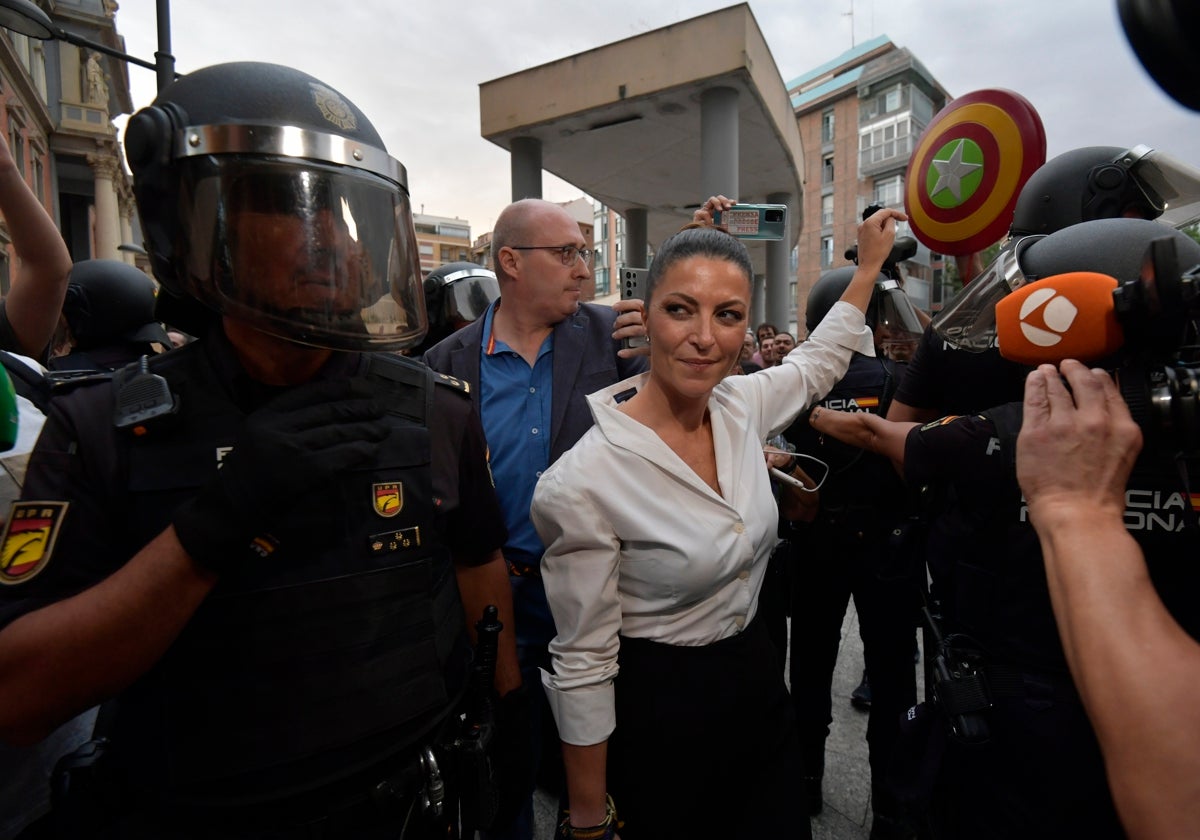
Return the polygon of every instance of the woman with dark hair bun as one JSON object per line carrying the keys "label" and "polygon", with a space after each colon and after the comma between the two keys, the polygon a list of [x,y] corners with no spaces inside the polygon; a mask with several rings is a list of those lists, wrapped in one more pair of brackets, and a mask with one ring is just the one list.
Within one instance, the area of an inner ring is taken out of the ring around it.
{"label": "woman with dark hair bun", "polygon": [[[902,213],[884,209],[859,226],[860,269],[823,324],[779,365],[751,376],[725,376],[738,358],[749,319],[753,270],[742,242],[712,226],[689,226],[663,243],[649,268],[645,322],[650,339],[650,371],[589,396],[596,425],[540,478],[531,515],[547,547],[541,569],[558,634],[550,646],[555,673],[542,676],[563,742],[570,810],[558,836],[572,838],[615,838],[614,802],[619,805],[624,838],[801,838],[810,836],[797,756],[795,722],[775,651],[756,613],[764,572],[777,539],[777,509],[763,460],[762,444],[839,381],[855,351],[870,355],[874,347],[863,314]],[[696,214],[703,221],[734,203],[717,195]]]}

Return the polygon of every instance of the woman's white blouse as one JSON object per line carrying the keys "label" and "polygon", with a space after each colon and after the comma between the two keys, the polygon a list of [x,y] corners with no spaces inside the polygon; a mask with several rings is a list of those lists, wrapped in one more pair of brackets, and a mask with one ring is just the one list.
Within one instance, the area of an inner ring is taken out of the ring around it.
{"label": "woman's white blouse", "polygon": [[547,548],[540,568],[558,633],[550,645],[554,674],[541,674],[562,740],[583,746],[607,740],[615,725],[613,679],[617,672],[618,634],[685,646],[705,645],[738,633],[753,620],[767,562],[776,544],[778,514],[762,452],[762,441],[784,429],[801,411],[827,393],[845,373],[854,351],[873,356],[872,338],[859,309],[839,301],[811,336],[776,366],[752,374],[726,377],[708,399],[721,495],[715,492],[649,428],[617,410],[615,397],[640,387],[649,374],[632,377],[588,397],[596,425],[544,473],[537,485],[530,515]]}

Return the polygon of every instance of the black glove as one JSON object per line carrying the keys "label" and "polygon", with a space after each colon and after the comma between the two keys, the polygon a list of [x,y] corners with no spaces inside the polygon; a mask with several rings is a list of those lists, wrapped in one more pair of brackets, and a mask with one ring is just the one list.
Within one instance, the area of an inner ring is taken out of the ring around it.
{"label": "black glove", "polygon": [[526,687],[522,686],[511,691],[495,702],[494,711],[495,730],[491,746],[488,751],[498,792],[498,807],[496,815],[489,829],[502,830],[511,826],[532,794],[535,782],[530,699]]}
{"label": "black glove", "polygon": [[386,404],[365,380],[318,381],[296,387],[249,415],[233,451],[224,458],[216,478],[176,511],[173,522],[179,541],[192,558],[220,574],[238,566],[249,557],[269,555],[288,539],[297,544],[338,532],[312,520],[310,500],[313,494],[337,487],[334,477],[345,470],[369,464],[377,444],[387,437],[391,428],[385,419]]}

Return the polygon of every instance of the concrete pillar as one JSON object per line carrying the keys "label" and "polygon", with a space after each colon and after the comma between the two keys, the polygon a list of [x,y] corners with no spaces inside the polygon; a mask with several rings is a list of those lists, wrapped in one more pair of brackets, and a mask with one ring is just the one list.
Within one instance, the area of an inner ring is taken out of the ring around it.
{"label": "concrete pillar", "polygon": [[121,256],[118,246],[121,242],[120,218],[117,194],[114,188],[114,179],[118,164],[115,155],[99,153],[86,156],[94,174],[95,208],[95,258],[120,260]]}
{"label": "concrete pillar", "polygon": [[513,202],[526,198],[542,198],[542,152],[540,140],[530,137],[513,138],[511,149],[511,170],[512,198]]}
{"label": "concrete pillar", "polygon": [[648,267],[648,262],[646,257],[648,248],[648,216],[646,208],[633,208],[626,211],[625,216],[625,244],[624,265],[641,268]]}
{"label": "concrete pillar", "polygon": [[[765,302],[766,320],[777,325],[780,331],[789,331],[788,325],[797,315],[797,302],[789,299],[790,287],[789,257],[791,248],[790,230],[783,240],[765,242],[766,258],[766,281]],[[768,194],[766,203],[788,205],[789,220],[795,211],[790,193],[780,192]]]}
{"label": "concrete pillar", "polygon": [[719,194],[739,199],[739,136],[738,91],[732,88],[716,87],[705,90],[701,95],[701,165],[700,200]]}
{"label": "concrete pillar", "polygon": [[[130,216],[126,207],[122,207],[122,211],[120,217],[120,244],[132,244],[133,230]],[[130,251],[122,251],[118,251],[122,260],[128,264],[132,265],[136,264],[135,254]]]}

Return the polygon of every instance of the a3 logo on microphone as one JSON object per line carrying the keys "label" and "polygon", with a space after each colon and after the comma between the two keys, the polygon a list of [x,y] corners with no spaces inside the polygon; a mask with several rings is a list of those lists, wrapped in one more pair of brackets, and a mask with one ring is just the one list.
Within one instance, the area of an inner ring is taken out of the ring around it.
{"label": "a3 logo on microphone", "polygon": [[[1027,297],[1020,307],[1019,324],[1022,334],[1030,343],[1040,347],[1051,347],[1060,343],[1075,321],[1079,310],[1066,295],[1051,287],[1038,289]],[[1040,326],[1031,323],[1030,319],[1035,315],[1039,316]]]}

